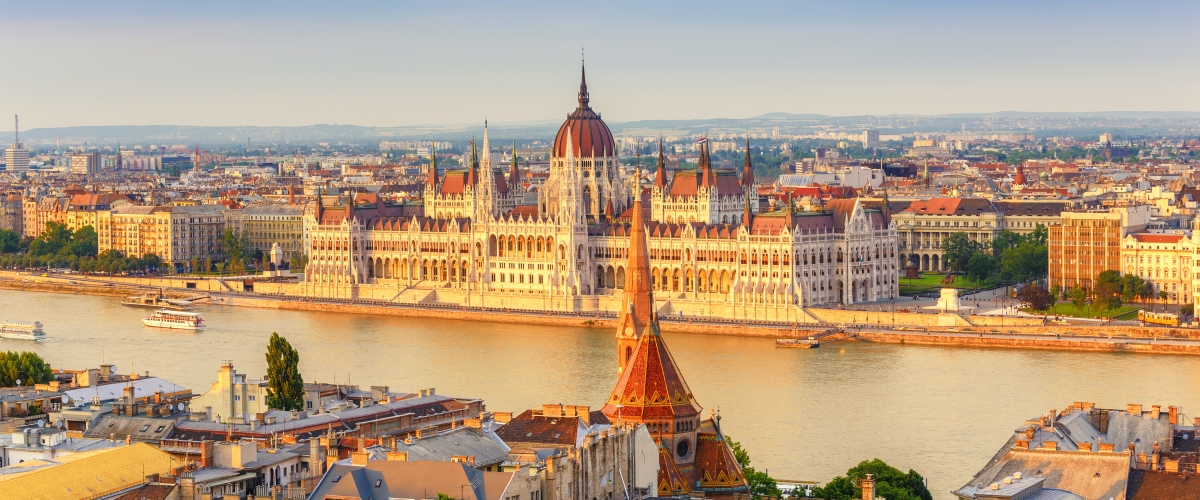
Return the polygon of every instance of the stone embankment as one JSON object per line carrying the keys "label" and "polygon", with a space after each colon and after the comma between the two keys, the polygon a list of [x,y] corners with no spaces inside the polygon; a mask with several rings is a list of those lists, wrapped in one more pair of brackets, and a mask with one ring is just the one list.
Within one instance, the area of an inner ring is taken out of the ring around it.
{"label": "stone embankment", "polygon": [[[669,332],[778,338],[783,337],[804,337],[825,329],[845,327],[856,335],[853,340],[907,344],[1032,349],[1200,354],[1200,329],[1126,326],[1066,325],[1043,325],[1040,318],[1012,318],[861,311],[807,308],[808,315],[819,320],[821,324],[717,321],[674,316],[660,320],[662,329]],[[209,292],[212,304],[287,310],[382,315],[575,327],[614,328],[615,315],[608,313],[555,313],[518,309],[488,309],[438,304],[409,304],[363,303],[348,300],[295,298],[243,292]],[[138,283],[119,280],[105,281],[47,278],[0,272],[0,289],[68,294],[124,297],[153,289]],[[174,297],[195,297],[197,290],[165,289],[168,295]]]}

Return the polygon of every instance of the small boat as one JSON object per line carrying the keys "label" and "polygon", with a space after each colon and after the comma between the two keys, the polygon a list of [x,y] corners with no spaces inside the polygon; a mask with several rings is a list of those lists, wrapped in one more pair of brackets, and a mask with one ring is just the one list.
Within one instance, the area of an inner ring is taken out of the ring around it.
{"label": "small boat", "polygon": [[202,330],[206,328],[203,320],[198,313],[183,312],[166,309],[159,309],[152,316],[141,319],[145,326],[171,329]]}
{"label": "small boat", "polygon": [[39,322],[28,323],[24,322],[6,322],[0,325],[0,338],[23,340],[44,340],[46,336],[42,328],[42,324]]}
{"label": "small boat", "polygon": [[818,340],[812,337],[809,337],[804,339],[793,338],[781,339],[776,339],[776,347],[793,348],[817,348],[821,346]]}
{"label": "small boat", "polygon": [[159,309],[186,310],[191,310],[191,301],[170,299],[160,292],[149,292],[134,296],[128,297],[121,302],[123,306],[152,308]]}

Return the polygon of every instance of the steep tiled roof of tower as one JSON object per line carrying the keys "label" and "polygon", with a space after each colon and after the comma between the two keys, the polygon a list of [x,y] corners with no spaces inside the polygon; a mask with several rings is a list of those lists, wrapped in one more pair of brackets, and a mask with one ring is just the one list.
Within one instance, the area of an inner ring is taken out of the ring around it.
{"label": "steep tiled roof of tower", "polygon": [[651,316],[650,322],[643,332],[627,364],[602,411],[611,419],[618,420],[624,417],[645,419],[658,418],[675,418],[699,415],[701,408],[696,401],[658,330],[657,319]]}
{"label": "steep tiled roof of tower", "polygon": [[748,484],[743,472],[719,428],[711,418],[702,422],[697,434],[695,469],[695,478],[701,488],[707,492],[722,491],[743,492],[748,490]]}
{"label": "steep tiled roof of tower", "polygon": [[677,497],[690,492],[689,482],[683,476],[679,470],[670,452],[666,448],[659,446],[659,465],[658,496],[663,497]]}

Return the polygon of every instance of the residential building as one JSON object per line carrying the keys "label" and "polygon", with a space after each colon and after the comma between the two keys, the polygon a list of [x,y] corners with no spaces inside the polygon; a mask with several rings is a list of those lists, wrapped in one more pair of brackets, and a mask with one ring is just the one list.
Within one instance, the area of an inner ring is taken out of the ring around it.
{"label": "residential building", "polygon": [[158,255],[165,263],[181,270],[194,259],[202,263],[209,259],[217,263],[225,258],[221,238],[225,225],[224,208],[219,205],[164,206],[121,205],[110,210],[100,212],[98,232],[100,251],[117,250],[129,257],[141,257],[148,254]]}
{"label": "residential building", "polygon": [[269,408],[267,404],[268,384],[267,380],[258,380],[248,379],[246,375],[237,373],[233,367],[232,362],[226,361],[220,367],[216,381],[212,383],[210,390],[193,400],[193,407],[196,411],[205,413],[209,421],[223,423],[245,423],[259,414],[267,412]]}
{"label": "residential building", "polygon": [[1044,498],[1069,499],[1112,499],[1134,500],[1200,498],[1200,483],[1194,480],[1199,453],[1194,443],[1200,421],[1186,421],[1179,407],[1170,406],[1164,411],[1158,404],[1146,409],[1140,404],[1129,404],[1123,409],[1103,409],[1090,402],[1075,402],[1061,410],[1054,410],[1021,423],[1001,448],[972,479],[952,493],[961,500],[1037,499]]}
{"label": "residential building", "polygon": [[92,152],[88,153],[76,153],[71,155],[71,162],[70,169],[72,173],[79,174],[93,175],[99,173],[103,170],[101,155],[99,152]]}
{"label": "residential building", "polygon": [[255,204],[244,207],[240,212],[241,230],[247,232],[252,250],[259,250],[265,254],[271,251],[273,244],[278,243],[283,253],[284,260],[288,260],[297,255],[303,254],[304,204]]}
{"label": "residential building", "polygon": [[76,454],[66,461],[42,460],[9,466],[10,470],[0,471],[0,475],[5,478],[0,484],[0,498],[51,498],[65,500],[89,500],[97,498],[106,498],[150,481],[156,475],[164,475],[180,464],[172,463],[171,456],[143,442],[124,446],[118,446]]}
{"label": "residential building", "polygon": [[879,130],[864,130],[862,133],[862,147],[865,149],[875,148],[879,147]]}
{"label": "residential building", "polygon": [[1174,230],[1159,232],[1141,231],[1127,234],[1121,243],[1121,273],[1137,275],[1143,279],[1151,286],[1154,296],[1145,299],[1155,301],[1160,301],[1160,292],[1166,293],[1166,301],[1173,303],[1193,303],[1193,269],[1196,245],[1191,230]]}
{"label": "residential building", "polygon": [[473,468],[470,464],[461,462],[408,461],[400,454],[390,456],[388,460],[367,461],[365,452],[361,459],[349,464],[341,463],[333,464],[308,498],[314,500],[373,500],[377,498],[399,498],[429,500],[436,499],[439,492],[464,500],[511,500],[516,498],[540,500],[541,482],[536,474],[531,474],[527,468],[513,472],[486,472]]}
{"label": "residential building", "polygon": [[23,235],[24,231],[23,197],[20,192],[12,192],[5,194],[0,192],[0,229],[5,229],[16,232],[19,235]]}
{"label": "residential building", "polygon": [[13,142],[5,151],[5,155],[6,171],[11,172],[23,172],[28,170],[30,165],[29,158],[29,151],[21,142]]}
{"label": "residential building", "polygon": [[940,197],[915,201],[894,216],[899,238],[899,248],[904,261],[900,262],[902,266],[911,261],[919,263],[918,267],[924,271],[943,271],[949,268],[943,256],[942,243],[954,233],[965,232],[970,240],[984,246],[988,245],[1003,228],[1003,214],[991,201],[981,198],[955,198]]}
{"label": "residential building", "polygon": [[1127,204],[1103,209],[1078,209],[1062,212],[1060,224],[1049,227],[1049,286],[1058,286],[1066,289],[1076,286],[1093,287],[1097,277],[1102,271],[1122,269],[1122,241],[1130,232],[1143,230],[1150,221],[1150,209],[1147,205]]}

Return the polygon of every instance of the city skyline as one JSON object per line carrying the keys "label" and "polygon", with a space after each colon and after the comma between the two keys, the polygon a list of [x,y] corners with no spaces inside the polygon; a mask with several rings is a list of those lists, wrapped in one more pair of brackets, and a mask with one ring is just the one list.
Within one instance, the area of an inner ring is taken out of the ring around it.
{"label": "city skyline", "polygon": [[[900,7],[861,3],[844,6],[763,3],[731,9],[717,4],[588,7],[551,5],[357,6],[353,9],[287,4],[176,6],[133,4],[96,6],[80,3],[64,9],[14,3],[6,7],[11,28],[0,36],[13,50],[8,64],[29,69],[27,76],[0,82],[0,112],[23,115],[23,129],[104,125],[291,126],[327,123],[381,126],[474,123],[486,116],[498,123],[556,121],[572,97],[561,91],[578,81],[579,50],[585,47],[595,105],[612,122],[754,116],[776,112],[833,116],[1018,112],[1188,111],[1200,109],[1200,100],[1187,90],[1200,71],[1183,64],[1189,44],[1181,24],[1197,6],[1165,1],[1142,6],[1138,17],[1106,4],[1044,6],[1020,2],[981,6],[929,3]],[[575,18],[583,8],[592,29],[578,29]],[[1154,79],[1141,74],[1139,68],[1154,68]]]}

